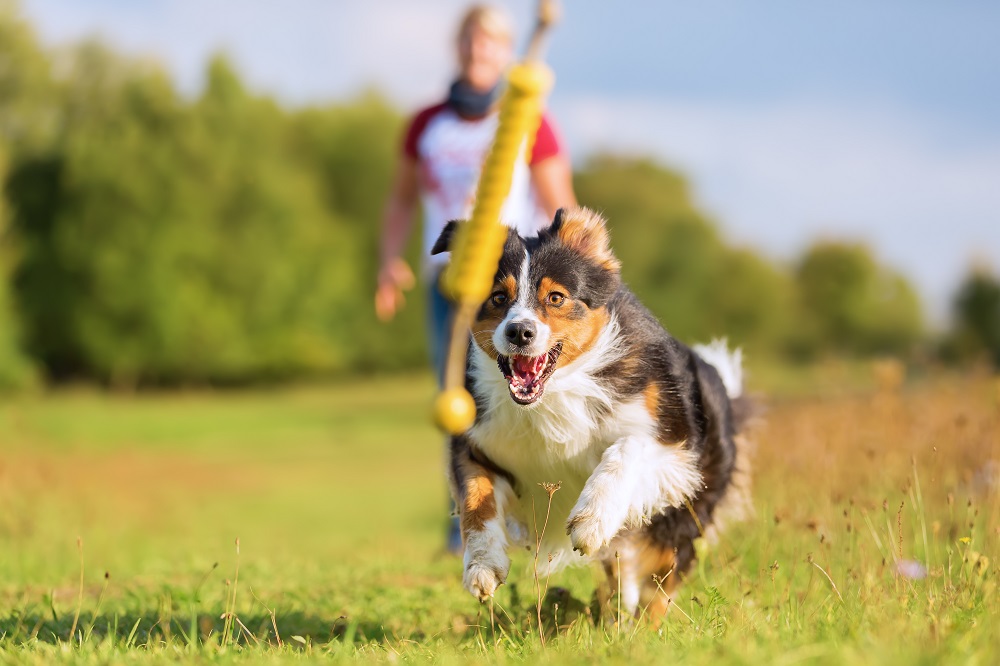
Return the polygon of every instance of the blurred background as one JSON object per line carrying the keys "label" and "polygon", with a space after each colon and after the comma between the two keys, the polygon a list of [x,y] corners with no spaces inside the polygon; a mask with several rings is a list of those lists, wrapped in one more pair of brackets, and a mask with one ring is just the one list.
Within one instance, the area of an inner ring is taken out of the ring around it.
{"label": "blurred background", "polygon": [[[186,0],[0,0],[0,386],[11,389],[79,381],[116,388],[244,385],[422,369],[427,359],[422,289],[413,290],[404,312],[389,325],[376,321],[373,304],[380,220],[408,114],[441,98],[455,71],[453,45],[456,21],[468,3],[455,1]],[[724,334],[745,348],[752,363],[796,369],[822,362],[891,356],[921,368],[1000,364],[1000,85],[1000,4],[983,1],[940,3],[906,0],[736,3],[568,2],[548,52],[558,80],[549,102],[572,154],[578,200],[607,214],[626,280],[675,335],[690,342]],[[526,36],[534,2],[504,2]]]}

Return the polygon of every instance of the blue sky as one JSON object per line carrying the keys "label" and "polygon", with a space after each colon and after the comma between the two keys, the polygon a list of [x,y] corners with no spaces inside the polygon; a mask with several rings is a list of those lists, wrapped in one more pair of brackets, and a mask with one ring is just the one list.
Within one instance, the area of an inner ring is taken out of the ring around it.
{"label": "blue sky", "polygon": [[[1000,268],[1000,2],[965,0],[872,0],[646,1],[564,0],[564,19],[553,36],[549,56],[558,80],[550,102],[576,160],[601,149],[651,155],[688,173],[698,199],[734,241],[751,244],[780,259],[789,259],[815,238],[860,238],[917,283],[935,320],[943,319],[949,294],[972,260]],[[59,44],[97,33],[120,49],[160,59],[186,90],[197,90],[207,55],[220,50],[229,53],[251,85],[294,104],[343,99],[367,87],[377,87],[405,108],[435,101],[452,75],[451,34],[465,1],[443,0],[21,0],[25,10],[47,43]],[[501,2],[526,27],[534,5],[526,0]]]}

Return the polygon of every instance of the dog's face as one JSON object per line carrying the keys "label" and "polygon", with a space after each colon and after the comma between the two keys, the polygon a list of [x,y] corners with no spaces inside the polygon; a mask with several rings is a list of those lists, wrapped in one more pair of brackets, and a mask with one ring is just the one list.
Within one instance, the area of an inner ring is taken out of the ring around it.
{"label": "dog's face", "polygon": [[[604,221],[598,214],[584,208],[559,210],[551,226],[534,238],[525,239],[510,230],[490,296],[480,309],[472,331],[475,344],[498,363],[499,370],[507,380],[512,400],[521,405],[531,405],[540,399],[551,375],[590,349],[609,320],[606,304],[620,284],[619,264],[610,249]],[[452,222],[445,228],[431,253],[446,251],[458,223]]]}

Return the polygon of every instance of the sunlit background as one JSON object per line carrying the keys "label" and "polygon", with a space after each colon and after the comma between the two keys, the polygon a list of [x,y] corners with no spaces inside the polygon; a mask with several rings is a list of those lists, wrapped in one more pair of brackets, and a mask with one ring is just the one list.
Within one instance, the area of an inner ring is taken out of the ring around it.
{"label": "sunlit background", "polygon": [[[4,3],[7,24],[19,15],[22,51],[7,70],[8,216],[17,248],[7,260],[21,332],[19,342],[46,375],[161,382],[189,378],[238,381],[300,374],[417,367],[425,361],[422,290],[414,291],[407,311],[390,327],[377,327],[370,314],[379,223],[406,116],[441,99],[454,73],[454,24],[468,4],[454,0],[357,2],[173,0],[24,0]],[[759,353],[798,361],[841,352],[953,359],[975,357],[996,338],[996,270],[1000,262],[1000,42],[995,37],[1000,7],[989,2],[654,2],[610,3],[569,0],[550,42],[548,58],[558,78],[550,104],[575,164],[579,199],[608,213],[629,282],[675,333],[686,339],[725,334]],[[135,242],[161,255],[161,262],[138,261],[145,291],[126,296],[127,263],[70,250],[75,233],[113,254]],[[226,278],[198,280],[178,266],[215,262],[221,246],[250,257],[224,230],[242,224],[241,233],[272,249],[244,265],[232,255],[215,264],[234,263]],[[108,101],[137,85],[171,120],[152,121],[143,110]],[[273,304],[226,316],[259,279],[273,286]],[[503,3],[526,36],[535,3],[519,0]],[[241,345],[234,331],[273,326],[273,333]],[[321,266],[314,242],[331,244],[330,266]],[[138,205],[112,207],[106,186]],[[194,162],[218,178],[216,183],[192,176]],[[110,227],[147,228],[130,241]],[[175,304],[155,313],[144,309],[159,297]],[[698,219],[688,231],[675,218],[686,211]],[[117,132],[122,124],[134,123],[134,143]],[[80,340],[64,341],[65,326],[79,333]],[[304,242],[296,269],[288,257]],[[38,221],[51,214],[60,231]],[[107,131],[117,147],[99,145]],[[204,238],[180,230],[189,222]],[[145,342],[126,341],[141,328]],[[241,197],[246,185],[259,200]],[[697,270],[677,261],[690,256]]]}
{"label": "sunlit background", "polygon": [[[972,259],[1000,263],[1000,18],[997,4],[980,0],[944,3],[905,0],[735,3],[731,2],[609,2],[566,0],[563,20],[553,39],[549,57],[559,79],[551,103],[578,163],[597,150],[648,154],[689,174],[701,205],[711,212],[728,236],[787,259],[818,236],[864,239],[917,284],[934,323],[943,323],[949,297]],[[96,34],[124,52],[156,58],[172,73],[181,89],[194,95],[204,83],[205,60],[218,50],[228,54],[251,87],[294,105],[344,100],[365,89],[376,89],[404,111],[437,100],[453,72],[452,34],[465,3],[453,0],[348,2],[249,0],[235,4],[219,0],[29,0],[23,5],[47,44],[58,45]],[[526,35],[534,3],[505,2]]]}
{"label": "sunlit background", "polygon": [[[550,108],[572,153],[576,196],[606,214],[625,280],[674,335],[691,343],[723,335],[744,349],[749,393],[760,408],[752,428],[755,517],[731,527],[703,553],[660,632],[601,622],[596,580],[586,567],[572,568],[532,587],[531,552],[517,552],[509,581],[487,608],[461,590],[461,559],[443,555],[449,518],[441,436],[429,422],[435,384],[428,362],[426,283],[417,285],[392,323],[380,323],[373,308],[382,219],[407,119],[416,109],[440,101],[452,79],[455,24],[467,3],[448,0],[0,0],[0,662],[191,660],[249,663],[308,654],[415,661],[489,659],[530,663],[548,658],[662,663],[665,651],[699,663],[997,663],[1000,496],[1000,7],[994,0],[567,1],[546,58],[557,75]],[[519,0],[505,4],[526,36],[535,3]],[[412,266],[421,264],[416,236],[405,253]]]}

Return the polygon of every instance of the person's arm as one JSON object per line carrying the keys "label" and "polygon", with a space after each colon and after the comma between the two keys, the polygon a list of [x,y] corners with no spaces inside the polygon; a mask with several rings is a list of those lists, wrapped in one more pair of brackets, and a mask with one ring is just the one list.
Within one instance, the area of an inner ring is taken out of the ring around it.
{"label": "person's arm", "polygon": [[416,161],[405,154],[400,163],[384,213],[380,249],[380,266],[375,301],[376,314],[382,322],[390,320],[404,303],[403,291],[412,287],[415,282],[412,271],[402,256],[413,226],[418,198],[418,169]]}
{"label": "person's arm", "polygon": [[536,133],[530,163],[532,184],[538,200],[538,204],[551,220],[559,208],[577,205],[573,189],[571,164],[553,122],[546,112],[542,117],[539,127]]}
{"label": "person's arm", "polygon": [[538,203],[550,219],[554,217],[555,213],[559,208],[573,206],[577,204],[572,183],[572,170],[568,159],[564,155],[560,154],[548,158],[531,166],[531,179],[538,198]]}

